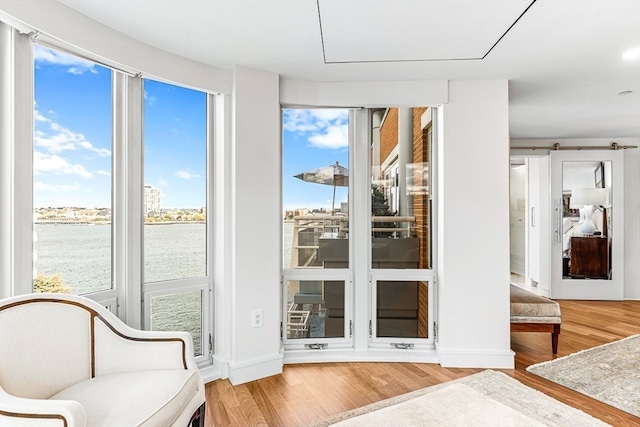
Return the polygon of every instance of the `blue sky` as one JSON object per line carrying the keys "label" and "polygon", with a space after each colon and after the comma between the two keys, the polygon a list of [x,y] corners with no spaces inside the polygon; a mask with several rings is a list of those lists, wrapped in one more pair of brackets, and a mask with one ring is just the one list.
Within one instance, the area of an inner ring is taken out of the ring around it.
{"label": "blue sky", "polygon": [[[110,206],[112,165],[112,139],[111,70],[80,58],[35,45],[34,207],[60,207],[69,206],[93,208]],[[144,85],[144,183],[160,189],[162,208],[200,208],[206,204],[206,93],[145,79]],[[300,181],[294,175],[338,162],[348,168],[348,109],[322,109],[310,110],[290,109],[283,112],[283,209],[308,208],[331,208],[332,186]],[[347,189],[339,186],[336,190],[336,207],[347,200]]]}
{"label": "blue sky", "polygon": [[[300,208],[331,208],[333,190],[332,186],[306,182],[294,177],[297,174],[333,164],[337,161],[343,166],[348,167],[348,109],[317,109],[313,110],[289,109],[283,111],[283,206],[285,210]],[[348,202],[348,193],[346,187],[337,187],[335,207],[340,208],[340,202]]]}
{"label": "blue sky", "polygon": [[[111,70],[96,64],[37,45],[35,52],[34,207],[53,207],[72,206],[93,208],[110,206],[111,191],[112,153]],[[205,205],[206,159],[206,95],[200,92],[145,79],[144,128],[145,184],[157,187],[161,192],[161,206],[165,208],[181,207],[199,208]]]}

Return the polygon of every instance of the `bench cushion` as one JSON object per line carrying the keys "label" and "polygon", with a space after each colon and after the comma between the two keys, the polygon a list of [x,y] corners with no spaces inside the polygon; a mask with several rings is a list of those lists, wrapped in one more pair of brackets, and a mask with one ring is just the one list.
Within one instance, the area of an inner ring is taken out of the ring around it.
{"label": "bench cushion", "polygon": [[177,416],[182,412],[198,390],[198,381],[197,370],[169,369],[166,370],[152,370],[99,376],[76,384],[53,396],[52,399],[77,401],[85,408],[87,426],[99,427],[104,426],[171,426]]}
{"label": "bench cushion", "polygon": [[558,303],[549,299],[535,294],[513,285],[510,285],[510,300],[511,322],[515,322],[552,323],[560,323],[560,307]]}

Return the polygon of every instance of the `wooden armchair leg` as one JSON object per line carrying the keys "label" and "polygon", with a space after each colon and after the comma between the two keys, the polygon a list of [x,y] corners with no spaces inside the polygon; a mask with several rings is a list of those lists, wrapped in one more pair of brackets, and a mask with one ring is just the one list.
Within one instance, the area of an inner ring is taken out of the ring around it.
{"label": "wooden armchair leg", "polygon": [[204,427],[205,425],[205,413],[206,403],[203,403],[194,413],[189,424],[189,427]]}
{"label": "wooden armchair leg", "polygon": [[552,337],[552,352],[554,355],[557,354],[558,346],[558,340],[560,332],[560,324],[554,324],[551,339]]}

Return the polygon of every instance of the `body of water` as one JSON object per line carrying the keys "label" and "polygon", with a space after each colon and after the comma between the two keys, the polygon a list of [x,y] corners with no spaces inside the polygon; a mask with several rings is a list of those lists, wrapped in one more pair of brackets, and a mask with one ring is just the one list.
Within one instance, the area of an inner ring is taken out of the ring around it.
{"label": "body of water", "polygon": [[[36,239],[34,243],[35,259],[35,266],[37,274],[49,275],[60,274],[64,284],[70,288],[73,294],[84,294],[111,289],[112,266],[111,253],[111,225],[71,224],[35,224]],[[184,223],[178,224],[144,225],[144,272],[145,282],[151,282],[183,278],[202,277],[206,275],[206,225],[201,223]],[[196,356],[201,353],[202,319],[202,296],[200,291],[154,297],[151,302],[151,330],[179,330],[191,332]]]}
{"label": "body of water", "polygon": [[[36,240],[34,247],[36,257],[35,266],[37,273],[47,275],[60,274],[65,285],[71,288],[73,294],[85,294],[111,288],[111,229],[110,225],[70,224],[35,224]],[[144,225],[144,282],[151,282],[183,278],[202,277],[206,274],[206,225],[201,223],[186,223],[182,224]]]}
{"label": "body of water", "polygon": [[[111,226],[107,224],[35,224],[36,240],[34,244],[36,273],[50,276],[58,273],[73,294],[84,294],[111,289],[112,266],[111,251]],[[144,272],[145,282],[206,276],[206,225],[202,223],[144,225]],[[152,301],[152,330],[185,330],[192,334],[197,355],[201,353],[202,297],[199,291],[156,297]],[[290,269],[294,226],[293,222],[283,222],[283,266]]]}

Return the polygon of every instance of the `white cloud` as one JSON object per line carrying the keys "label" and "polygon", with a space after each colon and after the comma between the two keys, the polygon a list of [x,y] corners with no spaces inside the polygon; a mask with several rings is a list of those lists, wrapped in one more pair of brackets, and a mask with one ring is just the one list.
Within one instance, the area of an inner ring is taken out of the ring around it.
{"label": "white cloud", "polygon": [[148,95],[148,91],[144,91],[144,99],[149,106],[153,106],[157,99],[157,97]]}
{"label": "white cloud", "polygon": [[336,126],[330,126],[322,133],[317,133],[309,137],[308,140],[311,145],[318,148],[331,149],[338,149],[348,147],[348,124]]}
{"label": "white cloud", "polygon": [[306,140],[314,147],[326,149],[340,149],[348,146],[348,110],[344,109],[314,109],[310,110],[298,109],[286,110],[283,117],[284,122],[283,125],[285,131],[296,132],[301,134],[310,133]]}
{"label": "white cloud", "polygon": [[99,175],[109,176],[112,174],[108,171],[102,170],[98,170],[94,172]]}
{"label": "white cloud", "polygon": [[77,191],[80,187],[76,184],[72,185],[68,185],[62,184],[58,185],[48,184],[40,182],[34,182],[34,189],[37,190],[47,191],[54,192],[64,192]]}
{"label": "white cloud", "polygon": [[96,64],[78,57],[44,47],[36,44],[35,47],[35,59],[36,65],[39,63],[45,63],[63,66],[66,67],[68,72],[75,75],[81,75],[88,71],[95,74],[98,72],[95,68]]}
{"label": "white cloud", "polygon": [[34,117],[35,121],[44,122],[51,122],[51,120],[44,116],[36,109],[35,111],[34,109]]}
{"label": "white cloud", "polygon": [[332,125],[346,124],[348,121],[348,110],[344,109],[291,109],[284,112],[284,129],[288,131],[301,132],[318,131]]}
{"label": "white cloud", "polygon": [[174,175],[180,178],[189,180],[187,179],[199,178],[200,174],[190,169],[183,169],[176,171]]}
{"label": "white cloud", "polygon": [[34,110],[34,116],[38,122],[49,123],[50,134],[42,130],[36,130],[34,136],[35,146],[43,148],[49,153],[54,154],[60,153],[67,150],[73,150],[82,149],[90,151],[101,157],[110,157],[111,151],[107,149],[95,147],[91,142],[87,141],[86,137],[81,133],[74,132],[53,121],[42,114],[38,110]]}
{"label": "white cloud", "polygon": [[65,159],[55,154],[48,154],[35,151],[34,154],[34,170],[36,174],[49,172],[59,174],[78,175],[84,178],[90,178],[94,175],[91,172],[87,171],[85,167],[79,164],[74,164],[70,163]]}

